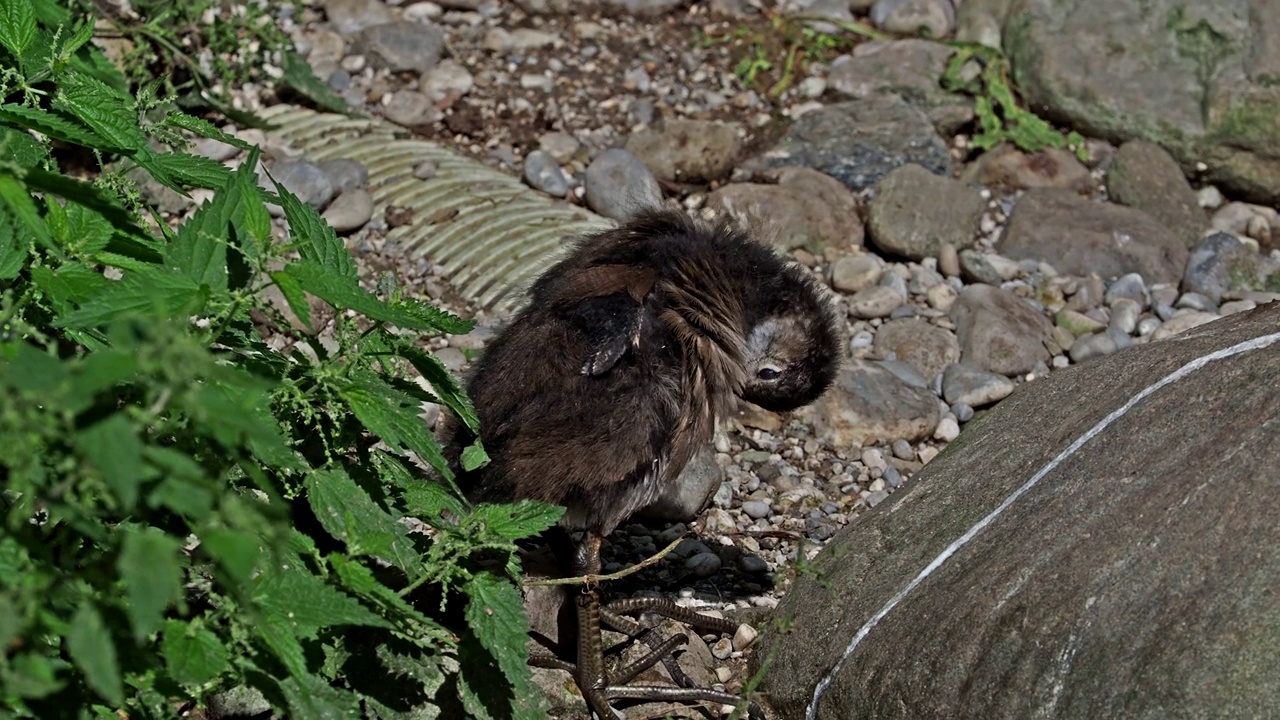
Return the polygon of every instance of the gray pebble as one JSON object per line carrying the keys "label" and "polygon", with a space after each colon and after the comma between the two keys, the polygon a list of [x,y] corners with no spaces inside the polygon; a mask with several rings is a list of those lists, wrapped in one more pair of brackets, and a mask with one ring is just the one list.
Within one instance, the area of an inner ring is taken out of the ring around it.
{"label": "gray pebble", "polygon": [[987,372],[961,364],[954,363],[947,366],[943,371],[942,396],[949,404],[963,404],[972,407],[984,406],[1003,399],[1013,392],[1015,383],[1006,376]]}
{"label": "gray pebble", "polygon": [[1118,349],[1115,340],[1105,332],[1084,336],[1077,339],[1068,352],[1069,356],[1073,362],[1078,363],[1091,358],[1111,354]]}
{"label": "gray pebble", "polygon": [[739,557],[737,561],[738,567],[742,572],[754,574],[762,574],[768,572],[769,568],[767,561],[757,555],[751,554],[744,554]]}
{"label": "gray pebble", "polygon": [[805,523],[805,533],[811,540],[822,541],[827,540],[835,534],[836,528],[832,522],[825,518],[806,518]]}
{"label": "gray pebble", "polygon": [[1120,298],[1112,307],[1110,326],[1128,335],[1132,335],[1137,327],[1142,308],[1137,302],[1127,298]]}
{"label": "gray pebble", "polygon": [[848,301],[849,314],[856,318],[865,319],[886,317],[905,302],[906,294],[891,286],[878,285],[856,292]]}
{"label": "gray pebble", "polygon": [[555,197],[563,198],[568,194],[570,187],[569,178],[556,160],[550,153],[540,150],[536,150],[529,153],[525,158],[523,175],[524,181],[532,187]]}
{"label": "gray pebble", "polygon": [[359,162],[348,158],[337,158],[322,162],[318,166],[329,178],[334,188],[339,192],[366,187],[369,172],[366,166]]}
{"label": "gray pebble", "polygon": [[1147,301],[1147,290],[1145,282],[1141,275],[1136,273],[1129,273],[1118,278],[1107,288],[1104,298],[1105,302],[1108,306],[1113,305],[1115,301],[1121,298],[1127,298],[1145,305]]}
{"label": "gray pebble", "polygon": [[[335,192],[333,185],[326,173],[313,163],[300,159],[288,159],[274,162],[270,168],[271,177],[304,202],[315,208],[323,208],[333,199]],[[274,192],[274,187],[267,178],[263,177],[259,185]]]}
{"label": "gray pebble", "polygon": [[623,149],[613,148],[599,153],[584,172],[585,201],[589,207],[599,213],[615,220],[625,220],[637,210],[661,206],[662,197],[660,187],[652,174],[637,157]]}
{"label": "gray pebble", "polygon": [[754,519],[759,519],[768,517],[770,510],[770,506],[768,502],[764,500],[748,500],[742,503],[742,509],[745,514]]}
{"label": "gray pebble", "polygon": [[882,490],[880,491],[871,492],[866,498],[867,505],[873,508],[888,498],[888,493]]}
{"label": "gray pebble", "polygon": [[973,406],[963,403],[957,403],[950,406],[950,410],[955,416],[958,422],[968,422],[974,417],[975,413]]}
{"label": "gray pebble", "polygon": [[1183,309],[1187,308],[1207,312],[1217,312],[1217,306],[1211,299],[1197,292],[1186,292],[1181,295],[1178,300],[1175,307],[1179,309]]}
{"label": "gray pebble", "polygon": [[688,558],[697,555],[711,552],[710,548],[702,541],[695,538],[686,538],[679,543],[673,552],[673,555],[679,558]]}
{"label": "gray pebble", "polygon": [[698,578],[706,578],[716,574],[722,568],[722,562],[719,556],[711,552],[704,552],[689,557],[685,562],[685,568]]}
{"label": "gray pebble", "polygon": [[901,474],[897,468],[891,465],[885,469],[882,478],[891,488],[899,488],[903,480]]}
{"label": "gray pebble", "polygon": [[911,444],[907,441],[903,439],[899,439],[892,442],[891,448],[893,455],[899,459],[911,461],[915,459],[915,452]]}
{"label": "gray pebble", "polygon": [[1149,317],[1139,321],[1137,329],[1139,336],[1145,337],[1150,335],[1158,329],[1162,323],[1159,318]]}
{"label": "gray pebble", "polygon": [[374,201],[372,195],[362,188],[354,188],[341,192],[329,205],[322,214],[323,219],[327,221],[337,233],[346,233],[364,226],[372,216],[374,208]]}
{"label": "gray pebble", "polygon": [[884,263],[877,256],[869,254],[860,255],[843,255],[833,263],[831,271],[831,286],[840,292],[855,293],[873,286],[878,282],[883,271]]}
{"label": "gray pebble", "polygon": [[944,275],[948,277],[956,277],[960,275],[960,266],[958,254],[956,247],[951,242],[946,242],[941,245],[939,249],[938,260],[938,270]]}
{"label": "gray pebble", "polygon": [[687,526],[683,523],[678,523],[658,533],[656,537],[656,541],[664,546],[672,542],[686,532]]}

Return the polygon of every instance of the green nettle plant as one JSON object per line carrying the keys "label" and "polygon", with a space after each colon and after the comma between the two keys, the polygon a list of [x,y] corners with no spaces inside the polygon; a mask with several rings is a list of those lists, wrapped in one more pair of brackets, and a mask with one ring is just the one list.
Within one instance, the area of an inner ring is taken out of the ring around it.
{"label": "green nettle plant", "polygon": [[[1083,160],[1089,155],[1082,135],[1073,131],[1064,134],[1018,103],[1010,78],[1008,59],[999,50],[974,43],[951,42],[954,51],[940,84],[948,90],[974,96],[976,131],[971,140],[972,147],[986,151],[1006,141],[1027,152],[1038,152],[1048,148],[1070,148]],[[975,73],[969,73],[970,64],[975,62],[979,70]]]}
{"label": "green nettle plant", "polygon": [[[124,78],[88,44],[94,20],[74,17],[52,0],[0,0],[0,523],[0,717],[170,718],[229,690],[283,716],[298,718],[540,717],[544,714],[531,687],[515,542],[555,524],[562,509],[533,503],[471,507],[461,499],[440,449],[419,417],[423,401],[439,403],[474,428],[476,416],[455,378],[415,341],[426,334],[467,332],[469,323],[392,289],[378,295],[363,289],[345,246],[315,212],[282,187],[262,190],[255,174],[257,152],[197,118],[159,107],[146,91],[131,99]],[[141,168],[172,189],[211,188],[216,193],[178,227],[144,218],[127,181],[104,168],[108,161]],[[241,146],[249,155],[238,171],[180,151],[181,130]],[[274,238],[268,204],[280,206],[288,239]],[[488,460],[477,444],[462,454],[465,467]],[[291,315],[263,298],[271,285],[284,297]],[[321,341],[317,316],[332,317],[332,332]]]}

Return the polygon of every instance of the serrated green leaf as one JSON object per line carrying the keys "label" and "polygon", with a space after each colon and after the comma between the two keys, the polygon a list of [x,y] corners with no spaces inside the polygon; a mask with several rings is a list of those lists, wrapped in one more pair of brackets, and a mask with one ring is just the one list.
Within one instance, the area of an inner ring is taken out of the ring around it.
{"label": "serrated green leaf", "polygon": [[297,54],[291,51],[281,52],[281,67],[283,71],[282,81],[287,85],[323,109],[334,112],[350,115],[356,114],[343,98],[336,93],[325,83],[316,77],[310,65]]}
{"label": "serrated green leaf", "polygon": [[60,51],[65,56],[69,56],[75,53],[82,47],[92,38],[94,29],[94,23],[86,19],[81,19],[76,25],[71,35],[65,39]]}
{"label": "serrated green leaf", "polygon": [[186,396],[183,406],[187,413],[200,419],[203,430],[209,433],[226,448],[239,448],[247,445],[261,466],[283,469],[300,469],[305,466],[287,443],[279,425],[269,411],[270,400],[258,379],[241,370],[228,368],[218,375],[218,382],[205,384]]}
{"label": "serrated green leaf", "polygon": [[418,480],[416,486],[404,488],[403,496],[407,514],[428,521],[435,521],[445,511],[456,516],[461,516],[467,512],[465,506],[449,489],[437,483]]}
{"label": "serrated green leaf", "polygon": [[101,215],[77,203],[69,202],[63,207],[54,202],[48,204],[47,222],[50,229],[61,244],[77,255],[91,256],[105,248],[113,235],[113,229],[110,223]]}
{"label": "serrated green leaf", "polygon": [[254,591],[254,599],[262,610],[286,625],[298,638],[311,638],[321,628],[343,625],[390,628],[390,623],[364,606],[360,601],[330,585],[321,578],[310,574],[300,567],[290,566],[259,578]]}
{"label": "serrated green leaf", "polygon": [[461,454],[460,460],[462,468],[467,472],[473,471],[485,465],[491,460],[481,444],[479,439],[465,448]]}
{"label": "serrated green leaf", "polygon": [[508,540],[516,540],[535,535],[555,525],[564,513],[563,507],[530,500],[523,500],[510,504],[481,504],[476,506],[468,520],[482,523],[488,532],[494,536]]}
{"label": "serrated green leaf", "polygon": [[21,168],[28,169],[35,168],[45,161],[47,157],[46,149],[27,133],[13,128],[0,125],[0,160],[12,162]]}
{"label": "serrated green leaf", "polygon": [[275,617],[262,620],[254,625],[261,638],[276,657],[291,675],[299,677],[308,675],[305,654],[299,641],[286,619],[281,617]]}
{"label": "serrated green leaf", "polygon": [[397,593],[380,582],[369,568],[357,561],[336,553],[328,557],[329,563],[346,589],[380,608],[383,616],[397,621],[406,620],[414,624],[414,632],[410,638],[423,647],[446,643],[452,639],[452,634],[435,620],[425,615],[406,601]]}
{"label": "serrated green leaf", "polygon": [[61,251],[56,245],[32,197],[19,179],[0,168],[0,202],[7,206],[10,214],[15,218],[21,228],[32,235],[45,247],[55,252],[58,257],[62,257]]}
{"label": "serrated green leaf", "polygon": [[123,150],[94,132],[73,116],[66,114],[14,104],[2,104],[0,108],[0,121],[34,130],[52,139],[91,148],[113,151]]}
{"label": "serrated green leaf", "polygon": [[0,364],[0,371],[7,370],[11,386],[21,394],[32,398],[57,397],[68,380],[69,373],[65,364],[29,343],[20,343],[8,365]]}
{"label": "serrated green leaf", "polygon": [[132,155],[132,159],[151,173],[159,181],[182,194],[187,195],[185,186],[213,189],[224,187],[231,180],[231,171],[224,165],[208,158],[177,152],[157,152],[145,148]]}
{"label": "serrated green leaf", "polygon": [[71,391],[69,399],[73,401],[72,410],[77,412],[91,405],[99,393],[110,390],[114,390],[137,371],[137,356],[131,352],[110,349],[89,354],[76,369],[72,377]]}
{"label": "serrated green leaf", "polygon": [[215,528],[200,532],[201,548],[217,561],[220,566],[229,573],[236,582],[245,583],[250,581],[261,556],[261,542],[256,536],[249,532],[241,530]]}
{"label": "serrated green leaf", "polygon": [[115,414],[82,430],[73,437],[73,442],[79,452],[98,472],[124,508],[129,511],[135,506],[142,477],[142,443],[138,438],[134,426],[122,414]]}
{"label": "serrated green leaf", "polygon": [[43,291],[56,310],[63,313],[72,312],[79,305],[104,292],[113,285],[101,274],[80,263],[66,263],[53,272],[47,264],[31,268],[31,276],[34,284]]}
{"label": "serrated green leaf", "polygon": [[375,321],[387,322],[404,329],[415,330],[432,330],[432,326],[417,315],[406,312],[400,307],[382,302],[377,297],[361,288],[355,277],[343,277],[309,259],[287,265],[283,271],[292,276],[305,291],[323,300],[336,308],[354,310]]}
{"label": "serrated green leaf", "polygon": [[287,717],[321,720],[347,720],[361,716],[359,700],[351,691],[332,686],[314,674],[299,674],[295,675],[279,683],[280,689],[286,699],[289,711]]}
{"label": "serrated green leaf", "polygon": [[58,324],[64,327],[82,329],[97,327],[117,319],[132,316],[166,319],[197,314],[203,309],[209,298],[209,288],[198,284],[190,278],[173,271],[161,268],[148,268],[126,274],[122,280],[113,283],[103,292],[77,310],[66,314]]}
{"label": "serrated green leaf", "polygon": [[156,529],[126,532],[116,568],[125,584],[125,609],[130,619],[135,640],[141,642],[162,626],[164,611],[181,596],[182,582],[182,570],[178,559],[179,545],[175,540]]}
{"label": "serrated green leaf", "polygon": [[35,38],[37,29],[34,12],[29,0],[0,0],[0,42],[14,57],[21,57]]}
{"label": "serrated green leaf", "polygon": [[359,274],[354,260],[334,231],[321,217],[315,209],[304,203],[286,188],[272,179],[290,229],[290,238],[303,260],[312,264],[319,270],[318,276],[350,281],[342,285],[353,284]]}
{"label": "serrated green leaf", "polygon": [[307,499],[315,515],[327,532],[345,543],[349,554],[356,556],[373,554],[380,556],[408,572],[419,562],[419,557],[407,537],[407,528],[375,503],[366,491],[343,468],[331,468],[313,471],[306,479]]}
{"label": "serrated green leaf", "polygon": [[308,331],[314,332],[310,312],[310,306],[305,293],[297,279],[285,272],[271,272],[270,276],[277,286],[289,307]]}
{"label": "serrated green leaf", "polygon": [[410,655],[397,652],[383,645],[379,645],[375,650],[376,656],[386,670],[395,676],[412,679],[422,690],[426,696],[432,697],[445,681],[445,674],[441,666],[441,659],[439,655],[431,654],[422,654]]}
{"label": "serrated green leaf", "polygon": [[140,226],[132,215],[120,205],[116,199],[107,195],[91,184],[74,179],[61,174],[48,172],[38,169],[31,169],[26,172],[24,182],[32,189],[60,197],[70,202],[80,205],[102,216],[112,227],[116,233],[123,233],[133,240],[154,244],[151,233]]}
{"label": "serrated green leaf", "polygon": [[73,71],[64,74],[54,98],[54,107],[69,113],[77,118],[114,147],[128,153],[134,153],[147,150],[146,137],[138,122],[130,101],[111,87],[96,78]]}
{"label": "serrated green leaf", "polygon": [[202,685],[213,680],[229,668],[229,657],[227,647],[219,637],[198,623],[170,620],[165,625],[161,650],[168,670],[174,680],[189,687]]}
{"label": "serrated green leaf", "polygon": [[206,120],[189,115],[180,111],[171,111],[165,117],[163,124],[187,130],[199,136],[215,140],[247,152],[251,150],[254,146],[235,136],[224,132]]}
{"label": "serrated green leaf", "polygon": [[10,671],[2,675],[6,692],[22,698],[37,699],[43,698],[62,689],[63,683],[58,678],[58,673],[51,659],[41,654],[31,652],[19,653],[10,660]]}
{"label": "serrated green leaf", "polygon": [[372,432],[377,435],[392,449],[411,451],[440,472],[447,482],[452,483],[453,475],[438,443],[418,416],[419,406],[412,398],[392,388],[372,373],[355,372],[349,382],[336,388],[358,419]]}
{"label": "serrated green leaf", "polygon": [[437,397],[473,434],[479,432],[479,421],[471,401],[455,376],[438,358],[422,349],[405,342],[389,338],[394,344],[394,352],[409,362],[430,386]]}
{"label": "serrated green leaf", "polygon": [[25,244],[19,242],[14,231],[13,223],[8,213],[0,211],[0,280],[9,280],[16,277],[24,266],[28,255],[28,250]]}
{"label": "serrated green leaf", "polygon": [[114,643],[97,609],[87,601],[81,604],[72,620],[65,642],[66,649],[72,660],[84,675],[87,685],[113,706],[121,706],[124,702],[123,684]]}
{"label": "serrated green leaf", "polygon": [[475,328],[475,320],[464,319],[430,304],[413,298],[406,298],[399,301],[396,306],[409,314],[413,314],[429,324],[439,332],[457,335],[465,335]]}
{"label": "serrated green leaf", "polygon": [[528,664],[527,644],[529,627],[519,592],[513,584],[488,573],[479,573],[469,579],[462,589],[469,599],[464,615],[467,623],[480,643],[495,659],[513,690],[512,718],[539,718],[542,711],[539,695],[532,690],[532,677]]}

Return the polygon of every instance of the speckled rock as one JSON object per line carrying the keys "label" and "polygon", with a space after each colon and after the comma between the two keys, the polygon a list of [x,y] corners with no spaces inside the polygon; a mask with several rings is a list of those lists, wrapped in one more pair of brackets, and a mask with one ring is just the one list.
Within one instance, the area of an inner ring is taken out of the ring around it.
{"label": "speckled rock", "polygon": [[[892,498],[836,536],[813,562],[813,572],[797,577],[778,614],[794,619],[785,630],[765,629],[752,661],[772,660],[762,685],[780,717],[803,717],[816,698],[817,718],[1264,717],[1280,714],[1280,676],[1272,671],[1280,644],[1280,604],[1273,602],[1280,555],[1269,551],[1280,539],[1268,493],[1280,456],[1273,429],[1280,416],[1280,393],[1263,391],[1280,372],[1274,334],[1280,324],[1280,304],[1236,315],[1190,332],[1177,342],[1136,348],[1030,384],[987,415]],[[1272,342],[1177,377],[1177,368],[1220,350],[1266,338]],[[1172,381],[1104,426],[1099,421],[1160,381]],[[1187,412],[1192,408],[1231,408],[1227,413]],[[1073,451],[1074,443],[1092,431],[1098,435]]]}

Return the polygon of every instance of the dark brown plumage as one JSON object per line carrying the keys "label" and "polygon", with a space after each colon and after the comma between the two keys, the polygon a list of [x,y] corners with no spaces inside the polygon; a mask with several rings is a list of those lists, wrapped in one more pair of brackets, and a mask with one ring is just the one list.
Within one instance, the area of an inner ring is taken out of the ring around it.
{"label": "dark brown plumage", "polygon": [[529,305],[487,346],[468,384],[492,463],[462,481],[478,500],[537,499],[569,507],[566,524],[576,528],[597,527],[606,535],[634,511],[654,500],[662,487],[673,481],[698,447],[711,438],[714,418],[727,412],[735,395],[772,410],[789,410],[815,400],[833,380],[840,352],[836,320],[813,282],[798,268],[785,264],[771,249],[726,226],[710,226],[673,212],[653,212],[603,234],[584,239],[532,286]]}
{"label": "dark brown plumage", "polygon": [[[654,500],[712,435],[715,419],[731,409],[735,396],[781,412],[812,402],[832,383],[842,354],[836,319],[817,286],[805,273],[732,226],[703,224],[676,212],[650,211],[611,231],[583,239],[532,285],[528,306],[488,345],[468,383],[491,463],[459,480],[473,500],[498,502],[529,498],[566,506],[564,526],[589,531],[576,563],[581,574],[599,573],[599,542],[631,514]],[[611,690],[596,671],[594,678],[577,679],[593,709],[603,713]],[[451,444],[457,449],[470,439],[458,436]]]}

